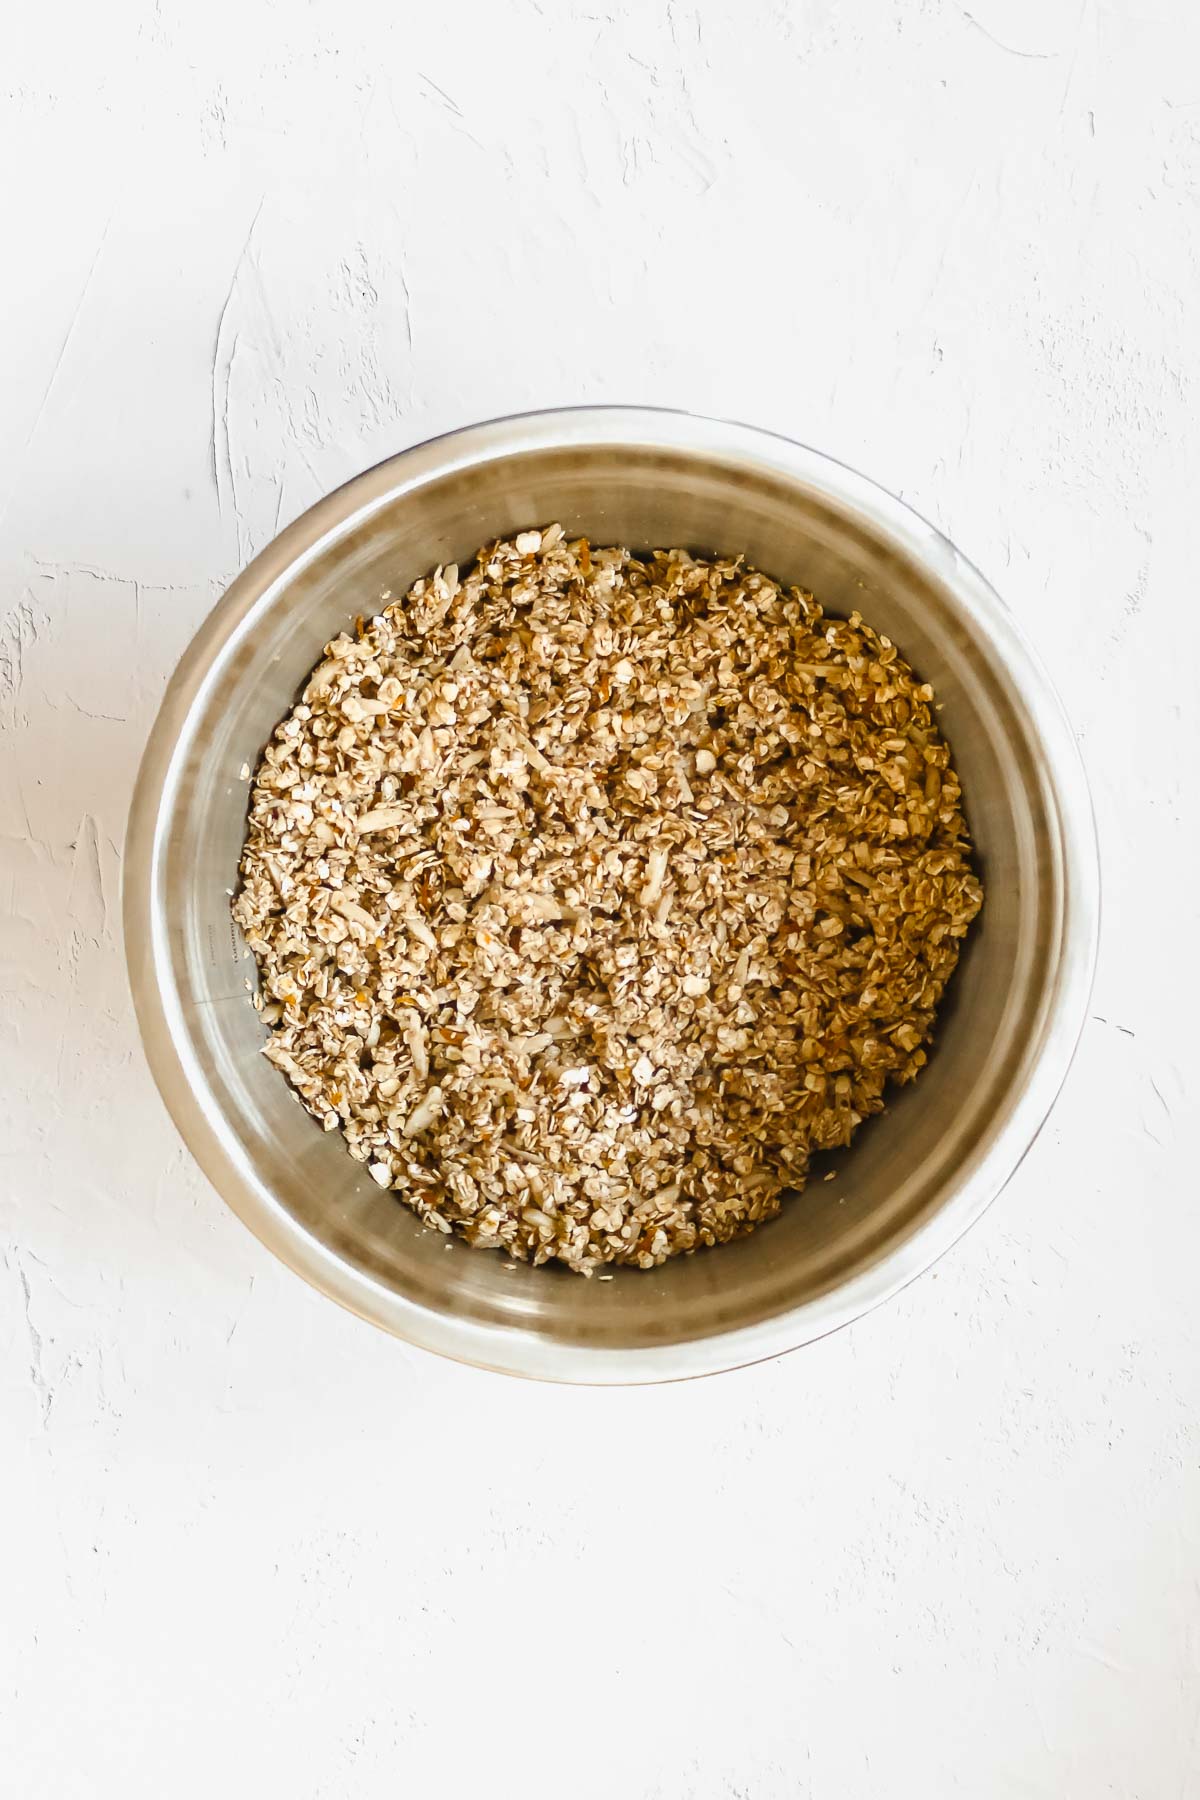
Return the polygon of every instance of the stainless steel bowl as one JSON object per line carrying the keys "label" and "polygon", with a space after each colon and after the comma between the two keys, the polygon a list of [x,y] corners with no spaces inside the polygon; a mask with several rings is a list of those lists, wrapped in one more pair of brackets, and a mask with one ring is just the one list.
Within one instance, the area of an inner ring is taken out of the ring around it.
{"label": "stainless steel bowl", "polygon": [[[180,1132],[217,1189],[270,1250],[331,1297],[407,1340],[472,1363],[526,1376],[607,1383],[671,1379],[724,1369],[792,1349],[856,1317],[928,1267],[984,1210],[1028,1150],[1063,1080],[1085,1015],[1098,931],[1098,872],[1090,800],[1072,734],[1044,673],[992,589],[954,547],[894,497],[817,452],[745,427],[659,411],[589,408],[483,423],[406,452],[352,480],[284,531],[235,582],[194,640],[170,684],[145,754],[130,819],[124,911],[131,984],[150,1065]],[[259,1051],[264,1032],[246,997],[247,961],[229,915],[248,798],[239,770],[256,757],[328,638],[440,561],[464,561],[486,539],[553,518],[595,541],[740,552],[775,577],[811,588],[833,613],[859,608],[937,688],[986,882],[987,902],[950,991],[929,1068],[844,1153],[836,1182],[814,1182],[777,1220],[741,1242],[599,1283],[553,1268],[518,1267],[427,1230],[311,1121]]]}

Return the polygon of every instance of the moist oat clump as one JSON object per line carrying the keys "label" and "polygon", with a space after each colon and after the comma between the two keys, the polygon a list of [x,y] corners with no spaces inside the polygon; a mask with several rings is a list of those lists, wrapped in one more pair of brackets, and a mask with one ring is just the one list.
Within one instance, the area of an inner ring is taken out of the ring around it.
{"label": "moist oat clump", "polygon": [[258,1008],[271,1031],[264,1050],[319,1122],[432,1227],[540,1264],[554,1258],[587,1275],[610,1262],[650,1267],[672,1255],[739,1236],[779,1211],[781,1191],[803,1187],[812,1151],[839,1146],[924,1064],[937,1006],[981,899],[949,751],[935,724],[932,691],[861,618],[827,619],[814,599],[732,559],[595,547],[554,525],[485,547],[467,574],[441,567],[377,616],[331,642],[255,771],[235,916],[259,965]]}

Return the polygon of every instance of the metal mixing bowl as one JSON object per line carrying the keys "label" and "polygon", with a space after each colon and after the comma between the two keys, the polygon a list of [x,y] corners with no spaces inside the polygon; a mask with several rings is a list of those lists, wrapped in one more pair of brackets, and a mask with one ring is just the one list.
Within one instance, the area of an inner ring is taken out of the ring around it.
{"label": "metal mixing bowl", "polygon": [[[1092,810],[1075,742],[1049,682],[991,587],[938,532],[873,483],[805,447],[740,426],[645,409],[587,409],[496,420],[415,448],[357,477],[288,527],[238,578],[195,638],[172,680],[146,750],[130,818],[124,909],[127,953],[136,1008],[151,1068],[180,1132],[217,1189],[271,1251],[331,1297],[407,1340],[466,1361],[526,1376],[609,1383],[672,1379],[728,1368],[788,1350],[851,1320],[923,1271],[981,1214],[1028,1150],[1064,1078],[1085,1014],[1097,938],[1098,878]],[[554,1267],[532,1269],[429,1231],[303,1112],[283,1078],[258,1054],[265,1033],[247,998],[244,950],[229,914],[248,802],[243,778],[330,637],[439,562],[465,562],[483,541],[553,519],[597,542],[741,552],[777,579],[811,588],[831,613],[860,609],[937,688],[988,895],[946,1001],[930,1066],[839,1157],[836,1181],[815,1181],[771,1223],[743,1241],[598,1283]]]}

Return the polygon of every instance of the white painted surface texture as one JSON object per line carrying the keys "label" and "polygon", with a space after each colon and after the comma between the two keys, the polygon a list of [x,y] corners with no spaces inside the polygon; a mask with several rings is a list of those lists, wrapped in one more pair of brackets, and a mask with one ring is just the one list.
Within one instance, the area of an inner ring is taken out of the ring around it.
{"label": "white painted surface texture", "polygon": [[[19,11],[5,29],[0,461],[0,1783],[30,1798],[507,1794],[660,1800],[1200,1796],[1200,1184],[1196,1180],[1197,703],[1200,450],[1200,28],[1190,0],[592,0],[319,5],[74,3]],[[937,520],[994,579],[1048,658],[1079,730],[1096,792],[1106,875],[1105,941],[1091,1024],[1054,1119],[1001,1202],[937,1272],[855,1328],[779,1364],[678,1390],[546,1392],[438,1363],[344,1316],[270,1261],[191,1167],[142,1067],[118,940],[119,847],[138,752],[172,663],[224,584],[277,527],[356,469],[445,426],[528,406],[617,399],[683,405],[783,429],[864,468]]]}

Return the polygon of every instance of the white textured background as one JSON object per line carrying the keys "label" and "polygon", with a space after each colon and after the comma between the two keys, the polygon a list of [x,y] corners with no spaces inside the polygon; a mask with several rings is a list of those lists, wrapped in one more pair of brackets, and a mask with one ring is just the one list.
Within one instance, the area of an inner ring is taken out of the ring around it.
{"label": "white textured background", "polygon": [[[77,0],[12,10],[0,57],[0,1582],[0,1787],[20,1800],[518,1794],[531,1800],[1190,1799],[1200,1795],[1200,1216],[1197,1018],[1200,478],[1200,24],[1188,0],[466,0],[315,5],[296,0]],[[783,429],[861,466],[941,524],[996,581],[1047,657],[1079,730],[1094,783],[1106,867],[1106,935],[1091,1024],[1054,1120],[999,1204],[937,1271],[863,1323],[784,1362],[678,1390],[549,1392],[456,1368],[384,1339],[278,1269],[203,1183],[177,1141],[140,1060],[118,946],[120,846],[135,763],[169,668],[220,589],[277,528],[358,468],[444,427],[532,405],[615,399],[683,405]]]}

